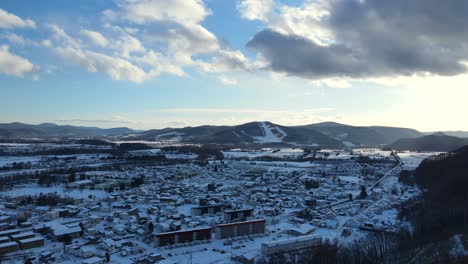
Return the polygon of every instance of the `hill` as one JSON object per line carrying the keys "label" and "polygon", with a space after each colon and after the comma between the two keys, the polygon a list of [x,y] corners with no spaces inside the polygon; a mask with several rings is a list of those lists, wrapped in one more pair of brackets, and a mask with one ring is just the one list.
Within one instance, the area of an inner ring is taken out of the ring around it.
{"label": "hill", "polygon": [[50,123],[46,123],[37,125],[33,125],[20,123],[10,123],[8,124],[0,124],[0,138],[7,139],[30,138],[63,138],[86,137],[115,136],[127,135],[131,134],[139,132],[125,127],[117,128],[103,129],[95,127],[88,127],[64,125],[58,125]]}
{"label": "hill", "polygon": [[321,123],[308,125],[302,127],[319,131],[331,137],[344,142],[346,144],[352,146],[371,146],[386,145],[402,138],[415,138],[423,135],[418,131],[413,129],[378,126],[353,126],[330,122]]}
{"label": "hill", "polygon": [[393,143],[387,146],[388,148],[398,150],[424,151],[438,151],[443,152],[452,151],[461,147],[468,144],[468,138],[461,138],[447,135],[443,133],[439,132],[431,135],[415,138],[408,138],[400,139]]}
{"label": "hill", "polygon": [[280,144],[303,145],[317,146],[338,147],[345,147],[341,141],[330,137],[318,131],[302,127],[288,127],[279,125],[269,122],[252,122],[235,126],[208,126],[153,130],[147,131],[138,136],[140,139],[149,140],[175,140],[188,143],[201,143],[205,144],[209,143],[220,144]]}

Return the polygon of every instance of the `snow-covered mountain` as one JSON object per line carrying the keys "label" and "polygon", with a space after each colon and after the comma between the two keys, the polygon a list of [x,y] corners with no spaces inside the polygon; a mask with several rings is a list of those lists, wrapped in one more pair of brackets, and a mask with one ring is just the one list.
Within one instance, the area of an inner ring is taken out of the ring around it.
{"label": "snow-covered mountain", "polygon": [[303,126],[283,126],[269,122],[253,122],[235,126],[208,126],[153,130],[142,133],[139,137],[146,140],[175,140],[183,142],[200,143],[231,144],[275,144],[305,145],[309,146],[332,147],[375,146],[389,144],[400,138],[406,138],[417,137],[422,134],[415,130],[403,128],[379,127],[357,127],[334,123],[329,122]]}

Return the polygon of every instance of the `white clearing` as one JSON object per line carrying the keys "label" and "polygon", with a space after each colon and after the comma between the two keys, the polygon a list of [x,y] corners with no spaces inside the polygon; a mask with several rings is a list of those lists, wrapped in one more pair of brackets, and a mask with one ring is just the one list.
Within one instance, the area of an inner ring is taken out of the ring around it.
{"label": "white clearing", "polygon": [[[279,142],[283,142],[281,138],[279,138],[274,134],[269,126],[264,122],[260,122],[259,124],[260,128],[262,128],[264,132],[264,136],[256,137],[254,137],[257,143],[262,143]],[[279,132],[284,135],[285,135],[284,131]],[[276,128],[277,131],[280,131],[278,130],[280,129]]]}

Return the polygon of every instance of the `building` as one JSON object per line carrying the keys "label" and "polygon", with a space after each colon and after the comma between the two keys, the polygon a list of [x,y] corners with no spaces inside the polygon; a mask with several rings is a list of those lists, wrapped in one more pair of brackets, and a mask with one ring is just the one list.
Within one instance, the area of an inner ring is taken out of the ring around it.
{"label": "building", "polygon": [[209,215],[213,215],[217,213],[219,213],[223,211],[224,205],[222,204],[219,204],[215,205],[211,205],[195,207],[191,209],[193,215],[200,216],[207,214]]}
{"label": "building", "polygon": [[248,218],[253,217],[253,209],[251,208],[249,209],[245,209],[235,210],[225,211],[224,213],[224,217],[225,221],[231,222],[232,221],[246,221]]}
{"label": "building", "polygon": [[15,235],[20,233],[20,230],[18,229],[7,229],[9,230],[1,231],[0,233],[0,237]]}
{"label": "building", "polygon": [[256,234],[261,234],[265,232],[265,219],[258,219],[260,220],[255,220],[239,222],[217,225],[215,234],[217,239],[223,239],[235,237],[240,236],[244,236]]}
{"label": "building", "polygon": [[272,242],[262,243],[261,249],[261,253],[266,256],[268,256],[290,252],[306,250],[317,246],[322,243],[322,238],[319,236],[313,235],[311,236],[307,236],[291,239],[276,241]]}
{"label": "building", "polygon": [[1,255],[18,251],[18,243],[14,242],[8,242],[0,244],[0,255]]}
{"label": "building", "polygon": [[92,257],[90,258],[84,259],[82,262],[82,264],[102,264],[106,263],[106,260],[103,258],[96,257]]}
{"label": "building", "polygon": [[32,232],[23,232],[25,233],[21,233],[13,235],[10,236],[12,240],[18,242],[20,240],[27,239],[35,237],[35,234]]}
{"label": "building", "polygon": [[83,233],[81,227],[79,226],[69,227],[62,225],[55,225],[51,227],[50,227],[55,240],[58,241],[64,241],[67,239],[71,239],[81,237],[82,233]]}
{"label": "building", "polygon": [[40,247],[45,245],[44,244],[45,240],[43,238],[39,237],[35,237],[31,238],[25,239],[19,241],[19,247],[23,250]]}
{"label": "building", "polygon": [[160,233],[156,235],[157,245],[161,247],[163,246],[172,245],[180,243],[190,243],[190,242],[207,240],[211,239],[211,233],[213,228],[201,228],[199,229],[195,229],[178,231],[172,232]]}

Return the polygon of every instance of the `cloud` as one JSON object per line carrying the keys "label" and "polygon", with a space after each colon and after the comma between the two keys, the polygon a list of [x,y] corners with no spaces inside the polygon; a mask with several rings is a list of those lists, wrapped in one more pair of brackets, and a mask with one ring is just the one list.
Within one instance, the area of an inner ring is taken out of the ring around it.
{"label": "cloud", "polygon": [[252,67],[248,59],[244,56],[242,52],[234,50],[221,50],[214,52],[212,58],[208,62],[204,61],[198,61],[197,64],[203,71],[208,72],[212,72],[221,73],[226,72],[248,70]]}
{"label": "cloud", "polygon": [[218,77],[218,80],[224,85],[237,85],[238,83],[239,82],[235,79],[224,75],[222,75]]}
{"label": "cloud", "polygon": [[118,49],[119,50],[122,57],[127,58],[131,57],[131,53],[141,53],[145,51],[145,49],[140,41],[131,35],[126,34],[116,41],[115,45],[116,49]]}
{"label": "cloud", "polygon": [[81,29],[80,34],[84,36],[94,43],[96,45],[100,47],[106,47],[108,44],[108,40],[100,33],[95,31],[87,30],[82,30]]}
{"label": "cloud", "polygon": [[81,46],[79,42],[70,36],[60,27],[54,24],[50,24],[52,25],[48,25],[48,26],[53,33],[53,36],[55,40],[64,42],[65,45],[70,46],[76,48],[80,48],[80,46]]}
{"label": "cloud", "polygon": [[300,7],[283,7],[279,16],[270,23],[269,27],[256,34],[248,43],[248,47],[261,53],[269,63],[269,68],[277,72],[313,79],[328,78],[367,78],[387,76],[405,76],[431,74],[451,76],[464,73],[467,69],[463,62],[468,60],[468,1],[458,0],[441,2],[436,0],[417,0],[409,2],[405,0],[335,0],[320,0],[318,1],[307,1]]}
{"label": "cloud", "polygon": [[9,51],[9,47],[5,45],[0,46],[0,74],[10,75],[18,77],[24,77],[25,74],[33,73],[38,71],[39,67],[35,66],[28,60],[24,58],[14,54]]}
{"label": "cloud", "polygon": [[158,22],[164,22],[169,21],[181,24],[197,24],[205,19],[210,13],[206,8],[201,0],[117,0],[118,11],[108,10],[104,11],[104,14],[110,19],[124,19],[139,24],[144,24]]}
{"label": "cloud", "polygon": [[8,33],[0,35],[0,38],[8,40],[11,43],[18,45],[25,45],[27,41],[24,37],[23,37],[14,33],[8,32]]}
{"label": "cloud", "polygon": [[[159,109],[155,112],[170,113],[228,113],[232,113],[236,114],[240,113],[245,114],[257,114],[261,113],[270,114],[276,114],[274,115],[289,113],[289,114],[293,113],[297,113],[297,112],[285,110],[279,110],[257,109],[251,109],[245,108],[241,109],[219,108],[168,108],[164,109]],[[309,114],[314,114],[331,112],[335,110],[334,108],[315,108],[311,109],[303,109],[300,113]]]}
{"label": "cloud", "polygon": [[242,0],[238,2],[237,7],[240,13],[242,18],[249,20],[257,20],[265,22],[269,20],[269,17],[273,11],[275,6],[275,0]]}
{"label": "cloud", "polygon": [[[201,0],[121,0],[117,2],[117,10],[106,10],[104,13],[108,20],[113,22],[113,28],[118,23],[129,23],[139,25],[144,32],[142,39],[160,47],[161,51],[174,67],[173,68],[195,67],[206,72],[225,72],[230,71],[243,70],[247,68],[247,59],[240,51],[222,47],[216,36],[201,24],[211,13]],[[177,70],[177,75],[182,75],[180,70]],[[131,45],[134,47],[139,45]]]}
{"label": "cloud", "polygon": [[[108,44],[101,50],[95,51],[85,44],[81,39],[77,39],[71,36],[57,25],[49,25],[54,34],[55,44],[54,42],[55,49],[62,58],[69,63],[80,66],[89,72],[98,73],[104,73],[114,80],[126,80],[139,83],[149,80],[163,73],[179,76],[186,76],[185,72],[179,67],[173,64],[170,59],[158,52],[145,48],[138,38],[129,35],[126,31],[117,30],[118,35],[113,38],[106,39]],[[90,32],[81,30],[78,34],[87,38],[91,36],[98,36],[95,34],[90,34]],[[50,47],[52,43],[48,43]],[[112,29],[117,29],[113,26]]]}
{"label": "cloud", "polygon": [[312,81],[312,84],[318,86],[324,86],[334,88],[349,88],[352,86],[348,79],[347,80],[343,78],[330,78],[328,79],[321,79],[316,81]]}
{"label": "cloud", "polygon": [[58,47],[57,51],[65,60],[71,63],[79,65],[90,72],[99,72],[107,74],[111,78],[115,80],[127,80],[138,83],[144,82],[146,80],[150,77],[144,70],[123,59],[109,56],[108,55],[91,51],[83,50],[71,47]]}
{"label": "cloud", "polygon": [[6,29],[21,28],[35,28],[36,26],[35,22],[33,20],[27,19],[25,20],[21,18],[2,9],[0,9],[0,28]]}
{"label": "cloud", "polygon": [[175,65],[167,58],[163,54],[156,52],[152,50],[149,50],[141,56],[137,57],[133,57],[133,60],[138,63],[151,66],[152,68],[150,75],[153,76],[157,76],[162,73],[166,73],[177,76],[182,77],[186,77],[187,75],[182,68]]}

